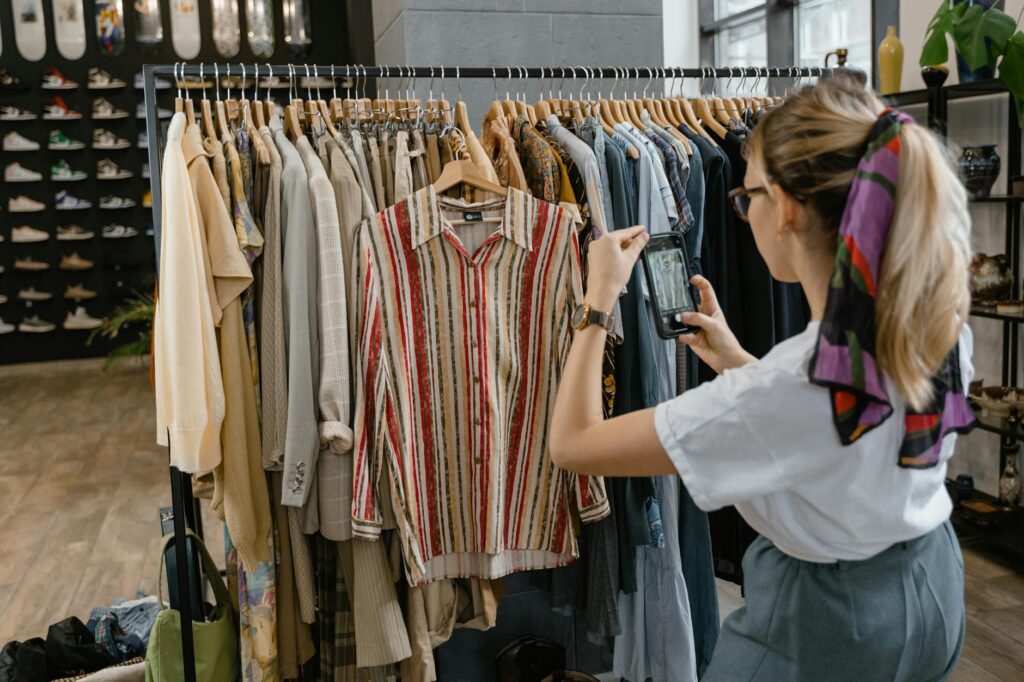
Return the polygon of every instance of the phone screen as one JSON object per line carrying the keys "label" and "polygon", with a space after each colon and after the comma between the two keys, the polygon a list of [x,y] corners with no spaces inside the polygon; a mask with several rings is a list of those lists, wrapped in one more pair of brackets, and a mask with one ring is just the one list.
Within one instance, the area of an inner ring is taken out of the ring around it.
{"label": "phone screen", "polygon": [[670,338],[689,329],[682,319],[682,312],[695,312],[696,308],[689,279],[688,264],[681,237],[677,235],[659,235],[652,237],[645,249],[644,256],[650,292],[657,312],[661,336]]}

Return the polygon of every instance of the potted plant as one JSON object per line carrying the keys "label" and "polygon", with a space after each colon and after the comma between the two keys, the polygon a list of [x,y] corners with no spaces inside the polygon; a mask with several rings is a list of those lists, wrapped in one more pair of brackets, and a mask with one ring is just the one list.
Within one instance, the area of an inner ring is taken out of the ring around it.
{"label": "potted plant", "polygon": [[109,351],[105,368],[110,369],[122,361],[131,358],[141,358],[150,352],[152,345],[153,324],[155,313],[155,300],[153,294],[136,293],[105,319],[102,326],[95,330],[89,338],[89,344],[98,335],[112,339],[117,338],[122,331],[137,329],[136,338]]}
{"label": "potted plant", "polygon": [[1021,16],[1015,20],[989,2],[982,4],[975,1],[952,3],[948,0],[942,0],[926,31],[925,41],[919,62],[923,68],[944,64],[948,59],[947,36],[951,36],[957,53],[967,69],[961,69],[961,82],[969,82],[978,78],[978,71],[990,77],[994,73],[1014,96],[1019,119],[1024,113],[1024,33],[1016,29]]}

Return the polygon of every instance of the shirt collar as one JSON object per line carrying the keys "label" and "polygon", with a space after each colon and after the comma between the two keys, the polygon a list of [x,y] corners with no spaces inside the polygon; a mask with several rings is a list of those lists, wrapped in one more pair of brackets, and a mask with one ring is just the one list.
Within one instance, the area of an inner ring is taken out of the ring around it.
{"label": "shirt collar", "polygon": [[445,217],[442,210],[443,206],[465,211],[489,211],[504,206],[504,217],[496,232],[525,250],[532,251],[532,227],[536,222],[539,202],[528,194],[510,187],[505,198],[496,198],[481,202],[469,202],[459,199],[438,195],[431,184],[410,196],[407,204],[412,234],[412,247],[417,248],[446,232],[454,233],[455,229]]}

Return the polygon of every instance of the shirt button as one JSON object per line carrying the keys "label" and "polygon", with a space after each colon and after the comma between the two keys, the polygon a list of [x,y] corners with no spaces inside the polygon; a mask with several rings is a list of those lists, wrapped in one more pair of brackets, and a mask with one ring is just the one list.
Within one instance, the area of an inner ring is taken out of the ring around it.
{"label": "shirt button", "polygon": [[469,303],[469,307],[472,308],[476,308],[476,302],[474,301],[470,301]]}
{"label": "shirt button", "polygon": [[479,348],[479,342],[475,341],[475,340],[471,342],[471,347],[474,348]]}
{"label": "shirt button", "polygon": [[482,425],[482,421],[479,417],[474,419],[474,424],[478,426]]}
{"label": "shirt button", "polygon": [[480,382],[480,378],[475,376],[473,379],[474,384],[479,384]]}

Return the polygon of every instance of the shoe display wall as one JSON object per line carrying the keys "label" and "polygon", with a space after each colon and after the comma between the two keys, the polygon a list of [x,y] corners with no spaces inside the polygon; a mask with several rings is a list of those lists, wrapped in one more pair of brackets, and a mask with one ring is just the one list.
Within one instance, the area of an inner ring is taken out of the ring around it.
{"label": "shoe display wall", "polygon": [[[110,349],[135,338],[128,330],[113,342],[99,336],[86,346],[87,332],[135,293],[153,293],[156,261],[149,180],[161,171],[158,164],[147,167],[149,139],[165,140],[177,90],[168,76],[156,80],[157,131],[147,131],[144,117],[142,65],[181,62],[172,44],[165,6],[164,34],[141,39],[144,27],[135,21],[125,21],[121,34],[108,36],[121,47],[108,50],[102,40],[87,34],[81,58],[67,59],[58,50],[51,34],[41,60],[26,61],[4,35],[0,74],[0,264],[0,364],[107,355]],[[316,37],[304,59],[310,63],[373,63],[372,44],[361,54],[348,53],[345,46],[358,45],[355,36],[372,35],[372,26],[347,25],[346,13],[331,11],[315,16]],[[234,98],[242,82],[233,67],[240,62],[282,65],[296,60],[277,30],[272,55],[258,58],[244,39],[232,64]],[[220,75],[225,78],[224,61],[210,35],[203,35],[199,54],[191,62],[221,63]],[[217,97],[212,69],[206,74],[207,89],[200,89],[198,76],[189,90],[199,114],[199,99]],[[270,94],[282,104],[289,94],[285,78]],[[86,34],[93,33],[91,3],[84,3]],[[245,76],[248,97],[257,79],[250,70]],[[0,24],[4,21],[11,3],[0,2]],[[131,2],[123,2],[125,15],[134,15]],[[200,13],[209,11],[208,1],[198,4]],[[223,81],[219,92],[226,97]]]}

